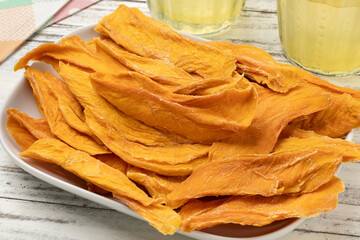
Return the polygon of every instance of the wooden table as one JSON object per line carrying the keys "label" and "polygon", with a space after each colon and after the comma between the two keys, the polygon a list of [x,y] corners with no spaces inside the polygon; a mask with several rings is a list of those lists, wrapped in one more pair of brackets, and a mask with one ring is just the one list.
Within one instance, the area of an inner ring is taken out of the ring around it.
{"label": "wooden table", "polygon": [[[171,239],[176,240],[189,238],[179,234],[171,236],[163,236],[145,222],[136,219],[73,195],[50,185],[28,174],[14,164],[0,146],[0,239],[104,239],[113,239],[152,240]],[[294,231],[282,239],[314,239],[341,240],[360,239],[360,162],[345,164],[340,175],[346,186],[346,190],[339,196],[339,203],[335,211],[314,218],[308,219]],[[30,50],[43,43],[52,42],[69,33],[81,27],[95,23],[107,14],[113,11],[121,3],[138,8],[148,15],[149,11],[144,0],[135,1],[102,1],[74,15],[35,34],[15,53],[0,65],[0,105],[20,79],[22,72],[13,72],[13,67],[20,57]],[[210,39],[249,44],[265,49],[280,62],[288,62],[282,52],[277,30],[276,0],[248,0],[241,18],[230,31]],[[325,78],[339,85],[360,89],[360,74],[341,78]],[[360,143],[360,131],[355,132],[355,142]]]}

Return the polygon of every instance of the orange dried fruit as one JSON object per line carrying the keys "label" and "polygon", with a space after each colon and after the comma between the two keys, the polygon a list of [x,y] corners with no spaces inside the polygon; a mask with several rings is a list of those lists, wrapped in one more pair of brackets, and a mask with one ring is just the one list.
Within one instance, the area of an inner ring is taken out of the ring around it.
{"label": "orange dried fruit", "polygon": [[249,127],[239,132],[235,135],[220,142],[214,142],[210,150],[210,157],[214,160],[219,160],[238,155],[268,153],[272,150],[281,132],[287,125],[290,121],[299,117],[323,110],[331,104],[331,100],[330,96],[317,87],[311,87],[301,84],[284,95],[262,87],[257,86],[258,98],[258,106],[255,116]]}
{"label": "orange dried fruit", "polygon": [[23,151],[29,148],[37,139],[37,138],[32,135],[29,130],[22,125],[17,120],[13,115],[8,113],[7,121],[7,125],[6,127],[16,142],[20,147]]}
{"label": "orange dried fruit", "polygon": [[213,161],[203,165],[196,169],[185,181],[180,184],[168,195],[168,199],[176,202],[209,196],[248,195],[259,195],[267,197],[276,195],[289,194],[297,194],[311,192],[328,182],[334,174],[342,160],[342,154],[335,149],[319,149],[315,147],[309,148],[277,152],[266,155],[253,155],[237,156],[220,161]]}
{"label": "orange dried fruit", "polygon": [[188,73],[177,67],[170,62],[159,59],[153,59],[139,56],[135,54],[131,53],[127,51],[123,48],[110,39],[102,37],[104,38],[96,38],[92,40],[98,47],[116,59],[129,69],[138,72],[147,76],[157,81],[162,84],[172,86],[178,86],[184,84],[193,82],[199,79],[195,78]]}
{"label": "orange dried fruit", "polygon": [[92,86],[89,73],[71,65],[65,64],[61,62],[60,64],[60,70],[59,74],[67,84],[73,93],[80,102],[83,107],[89,109],[89,111],[94,111],[98,110],[104,118],[108,119],[115,128],[122,133],[123,137],[134,142],[138,142],[147,146],[165,146],[178,145],[182,143],[190,143],[190,141],[175,135],[160,131],[146,125],[126,115],[118,110],[98,94],[95,91]]}
{"label": "orange dried fruit", "polygon": [[150,205],[154,201],[146,195],[147,194],[137,187],[134,183],[129,180],[127,176],[117,169],[113,168],[82,151],[77,150],[56,139],[42,139],[37,141],[29,148],[20,154],[20,156],[30,158],[55,164],[60,166],[66,170],[75,174],[85,180],[98,186],[105,190],[119,195],[128,197],[138,201],[145,206]]}
{"label": "orange dried fruit", "polygon": [[[111,151],[128,163],[132,165],[152,171],[156,173],[168,176],[181,176],[188,175],[200,165],[208,161],[207,153],[208,149],[206,145],[195,146],[187,144],[177,146],[161,147],[149,147],[133,142],[129,141],[123,137],[122,133],[114,128],[109,121],[98,116],[102,116],[98,112],[88,111],[85,108],[85,114],[87,123],[94,132],[104,143]],[[201,148],[203,148],[201,153]]]}
{"label": "orange dried fruit", "polygon": [[35,137],[36,139],[51,138],[56,138],[56,137],[51,131],[47,122],[42,118],[35,119],[31,117],[17,109],[9,108],[11,109],[7,109],[7,114],[9,118],[10,116],[16,120],[22,127],[29,131],[29,133]]}
{"label": "orange dried fruit", "polygon": [[246,88],[242,89],[238,88],[230,88],[210,95],[198,96],[194,96],[175,94],[170,91],[166,88],[147,77],[138,73],[126,71],[115,75],[99,73],[98,72],[91,74],[91,84],[98,93],[124,113],[149,125],[162,130],[174,133],[194,141],[194,142],[209,143],[215,140],[220,140],[248,127],[250,124],[256,111],[257,99],[257,94],[254,88],[250,85]]}
{"label": "orange dried fruit", "polygon": [[206,78],[213,78],[225,76],[231,76],[236,67],[235,62],[235,58],[228,52],[219,50],[203,43],[192,40],[181,35],[173,30],[165,24],[157,21],[144,15],[142,12],[135,8],[129,8],[124,5],[120,5],[114,12],[104,17],[95,28],[95,31],[111,38],[117,43],[129,51],[144,57],[159,59],[165,59],[187,72]]}
{"label": "orange dried fruit", "polygon": [[64,61],[62,62],[70,63],[88,70],[89,71],[97,71],[104,72],[109,71],[113,72],[117,70],[126,70],[128,69],[109,55],[107,59],[101,58],[87,50],[85,43],[79,43],[80,39],[68,37],[70,38],[62,40],[67,44],[46,43],[41,45],[27,53],[27,54],[18,61],[14,68],[15,71],[26,67],[27,63],[31,60],[43,60],[53,65],[55,70],[58,70],[58,66],[56,66],[55,60]]}
{"label": "orange dried fruit", "polygon": [[235,196],[206,202],[198,200],[193,200],[183,207],[179,213],[182,219],[179,231],[189,232],[209,227],[220,224],[229,223],[234,223],[244,225],[263,226],[277,220],[289,218],[298,218],[313,217],[332,210],[337,206],[337,197],[344,189],[343,182],[334,176],[331,181],[313,192],[296,196],[277,196],[273,197],[251,196]]}
{"label": "orange dried fruit", "polygon": [[230,50],[237,61],[237,71],[242,74],[260,84],[267,85],[271,89],[276,92],[285,93],[291,89],[297,86],[298,82],[298,73],[295,71],[293,66],[285,64],[281,64],[277,62],[272,58],[270,54],[263,50],[259,48],[253,46],[241,44],[235,44],[228,42],[216,42],[210,41],[204,43],[222,50]]}
{"label": "orange dried fruit", "polygon": [[175,233],[181,223],[181,219],[178,213],[166,206],[159,204],[155,204],[155,203],[145,207],[145,206],[141,204],[137,201],[127,197],[121,196],[114,194],[114,196],[122,201],[133,210],[148,221],[150,225],[154,227],[160,232],[165,235],[171,235]]}
{"label": "orange dried fruit", "polygon": [[308,131],[293,127],[289,125],[281,134],[281,136],[275,146],[273,152],[287,151],[308,148],[312,148],[315,146],[319,149],[336,149],[336,151],[342,154],[342,162],[354,162],[360,160],[360,147],[358,144],[351,142],[338,138],[332,138],[325,136],[319,135],[312,131]]}
{"label": "orange dried fruit", "polygon": [[62,140],[75,148],[86,152],[92,155],[110,153],[105,146],[101,146],[88,136],[81,133],[75,130],[67,124],[60,111],[58,101],[53,91],[49,85],[49,82],[43,73],[31,67],[26,67],[25,75],[33,89],[34,95],[38,105],[40,111],[48,123],[52,133]]}
{"label": "orange dried fruit", "polygon": [[160,203],[167,204],[167,194],[174,190],[175,187],[185,180],[187,176],[177,177],[162,176],[150,171],[136,167],[132,167],[128,169],[126,174],[131,180],[145,187],[149,194],[155,199],[160,200]]}
{"label": "orange dried fruit", "polygon": [[353,97],[349,94],[345,93],[343,94],[331,94],[332,98],[332,104],[327,108],[319,112],[314,113],[302,118],[292,121],[291,125],[297,127],[307,130],[311,130],[319,134],[324,135],[335,138],[344,136],[346,134],[354,128],[360,127],[360,100]]}

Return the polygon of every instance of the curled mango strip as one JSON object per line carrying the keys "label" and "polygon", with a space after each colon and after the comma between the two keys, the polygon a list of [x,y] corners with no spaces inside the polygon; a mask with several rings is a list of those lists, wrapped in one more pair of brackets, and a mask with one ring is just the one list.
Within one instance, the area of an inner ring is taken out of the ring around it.
{"label": "curled mango strip", "polygon": [[54,66],[55,71],[59,69],[55,62],[55,60],[61,61],[73,64],[88,70],[89,71],[94,71],[105,72],[109,71],[113,72],[119,70],[127,70],[127,68],[119,62],[114,59],[110,56],[105,59],[95,55],[88,51],[85,45],[85,43],[81,43],[79,38],[70,37],[62,40],[63,44],[50,43],[46,43],[41,45],[27,53],[27,54],[18,61],[14,68],[15,71],[26,67],[27,63],[31,60],[42,60]]}
{"label": "curled mango strip", "polygon": [[48,80],[50,85],[54,91],[57,96],[57,98],[64,102],[64,105],[67,105],[81,121],[84,121],[85,119],[82,106],[79,103],[75,97],[66,84],[60,79],[51,73],[46,71],[42,73],[44,74],[44,75]]}
{"label": "curled mango strip", "polygon": [[257,86],[258,98],[258,107],[253,120],[249,127],[239,132],[233,136],[220,142],[214,142],[210,150],[210,157],[214,160],[219,160],[238,155],[249,154],[266,154],[271,152],[281,132],[287,125],[290,121],[299,117],[323,110],[331,104],[331,99],[329,95],[317,87],[310,87],[299,84],[298,86],[286,94],[277,93],[263,87]]}
{"label": "curled mango strip", "polygon": [[188,95],[206,95],[209,91],[209,89],[218,87],[219,86],[226,86],[231,83],[237,80],[231,77],[226,77],[224,78],[210,79],[200,80],[179,86],[173,90],[173,93]]}
{"label": "curled mango strip", "polygon": [[314,147],[302,150],[300,149],[289,151],[277,152],[267,155],[257,155],[239,156],[220,161],[213,161],[201,166],[192,173],[184,182],[180,184],[168,195],[168,199],[174,201],[180,201],[207,196],[248,195],[261,195],[266,197],[285,194],[297,194],[311,192],[315,190],[326,183],[331,179],[342,160],[342,155],[334,149],[320,150]]}
{"label": "curled mango strip", "polygon": [[43,74],[47,79],[53,91],[52,91],[56,96],[59,104],[59,108],[65,121],[73,128],[78,131],[87,135],[94,139],[99,145],[103,145],[101,141],[95,136],[85,122],[85,117],[83,112],[83,108],[64,82],[49,72],[44,72]]}
{"label": "curled mango strip", "polygon": [[179,86],[183,84],[191,83],[198,80],[186,72],[172,64],[166,61],[158,59],[153,59],[139,56],[135,54],[130,53],[110,39],[108,38],[96,38],[92,40],[97,46],[116,59],[130,69],[145,75],[163,84],[173,86]]}
{"label": "curled mango strip", "polygon": [[314,132],[301,129],[289,126],[281,133],[281,136],[275,146],[272,152],[277,152],[293,150],[300,150],[306,148],[313,148],[315,145],[317,149],[333,149],[342,154],[342,162],[352,162],[359,161],[360,157],[360,145],[338,138],[332,138],[325,136],[319,135]]}
{"label": "curled mango strip", "polygon": [[193,200],[183,207],[179,213],[182,219],[179,231],[189,232],[225,223],[234,223],[244,225],[263,226],[277,220],[289,218],[298,218],[313,217],[332,210],[337,206],[337,197],[344,189],[343,182],[334,176],[331,181],[313,192],[300,195],[301,196],[278,196],[272,197],[250,196],[234,196],[223,199],[215,200],[206,202],[198,200]]}
{"label": "curled mango strip", "polygon": [[37,138],[33,136],[30,132],[30,131],[17,121],[17,119],[13,116],[11,112],[10,113],[8,112],[7,122],[7,126],[6,127],[16,142],[20,147],[23,151],[29,148],[37,139]]}
{"label": "curled mango strip", "polygon": [[332,98],[332,105],[325,109],[319,112],[317,112],[303,118],[295,119],[291,124],[291,125],[307,130],[311,130],[319,134],[335,138],[344,136],[346,134],[354,128],[360,127],[360,98],[358,99],[351,96],[350,94],[345,93],[343,94],[331,94]]}
{"label": "curled mango strip", "polygon": [[8,117],[11,117],[10,116],[16,120],[19,124],[30,132],[36,139],[51,138],[56,138],[56,137],[51,131],[48,124],[43,118],[35,119],[31,117],[17,109],[8,109],[7,112]]}
{"label": "curled mango strip", "polygon": [[[96,45],[98,50],[100,48],[116,59],[130,69],[144,75],[161,84],[175,93],[187,95],[203,95],[212,94],[228,88],[234,87],[238,82],[241,76],[234,72],[232,76],[213,78],[200,79],[194,77],[172,64],[162,60],[146,58],[130,53],[110,39],[105,37],[99,37],[92,40]],[[242,79],[242,88],[246,88],[250,84],[244,85],[245,81]]]}
{"label": "curled mango strip", "polygon": [[150,225],[154,227],[160,232],[165,235],[171,235],[175,233],[181,223],[181,219],[178,213],[166,206],[156,203],[150,205],[145,207],[137,201],[127,197],[121,196],[114,194],[114,196],[122,201],[133,210],[148,221]]}
{"label": "curled mango strip", "polygon": [[285,93],[291,89],[297,86],[298,82],[298,74],[293,66],[279,63],[274,60],[267,52],[263,50],[253,46],[240,44],[233,44],[229,42],[214,42],[210,41],[204,43],[223,50],[230,50],[237,61],[237,71],[240,73],[244,73],[246,77],[252,79],[258,83],[266,85],[271,89],[276,92]]}
{"label": "curled mango strip", "polygon": [[231,50],[233,55],[237,60],[237,71],[260,84],[265,84],[274,91],[282,93],[286,93],[295,87],[300,83],[303,85],[307,85],[311,88],[318,87],[327,93],[331,93],[332,99],[332,105],[325,109],[317,113],[312,114],[306,118],[296,119],[296,126],[309,130],[312,130],[322,135],[333,137],[342,137],[352,129],[360,126],[360,115],[359,111],[360,101],[360,91],[356,90],[337,86],[319,78],[308,72],[300,68],[293,66],[276,62],[269,53],[259,48],[248,45],[236,44],[225,42],[206,42],[206,44],[223,49]]}
{"label": "curled mango strip", "polygon": [[114,12],[104,17],[95,28],[95,31],[111,38],[117,43],[129,51],[144,57],[158,59],[165,59],[187,72],[206,78],[213,78],[225,76],[231,76],[236,67],[235,62],[235,58],[228,52],[219,50],[202,43],[194,41],[179,34],[166,25],[146,16],[136,8],[129,8],[124,5],[120,5]]}
{"label": "curled mango strip", "polygon": [[125,174],[126,174],[128,166],[128,164],[120,158],[114,154],[102,154],[100,155],[96,155],[95,158],[108,165],[111,167],[116,169],[120,171]]}
{"label": "curled mango strip", "polygon": [[182,144],[170,135],[151,128],[127,116],[120,112],[107,102],[93,90],[90,81],[89,74],[69,65],[60,63],[60,74],[78,99],[85,109],[87,123],[97,137],[117,155],[130,164],[166,175],[187,175],[195,168],[207,160],[207,155],[209,146],[198,144]]}
{"label": "curled mango strip", "polygon": [[67,124],[60,111],[58,101],[50,86],[48,81],[44,74],[37,70],[31,67],[27,67],[25,73],[26,78],[29,80],[31,86],[32,86],[35,98],[39,107],[39,109],[49,125],[52,133],[62,140],[75,148],[86,152],[92,155],[99,154],[110,153],[105,146],[102,146],[96,143],[93,139],[86,135],[80,133],[75,130]]}
{"label": "curled mango strip", "polygon": [[117,169],[113,168],[84,152],[75,149],[56,139],[42,139],[37,141],[29,148],[20,154],[19,156],[31,158],[55,164],[60,166],[66,170],[73,173],[87,181],[115,194],[128,197],[138,201],[145,206],[149,205],[154,201],[146,195],[147,194],[137,187],[134,183],[129,180],[127,176]]}
{"label": "curled mango strip", "polygon": [[[183,176],[188,175],[195,169],[202,164],[208,161],[207,152],[208,150],[204,144],[203,152],[197,152],[195,145],[193,149],[186,149],[190,146],[184,145],[169,147],[149,147],[133,142],[131,142],[125,139],[120,132],[113,128],[110,122],[105,119],[98,117],[100,116],[98,112],[87,111],[87,109],[85,109],[86,120],[89,126],[94,132],[104,143],[111,151],[120,157],[129,164],[142,168],[167,176]],[[153,155],[155,151],[157,154]]]}
{"label": "curled mango strip", "polygon": [[174,188],[187,178],[186,176],[178,177],[174,177],[162,176],[150,171],[136,167],[132,167],[128,169],[126,175],[133,181],[145,187],[149,194],[155,199],[159,199],[161,203],[167,204],[167,194],[174,190]]}
{"label": "curled mango strip", "polygon": [[126,115],[117,109],[98,94],[95,91],[92,86],[89,73],[82,70],[71,65],[65,64],[61,62],[60,64],[60,75],[83,106],[91,111],[95,111],[101,109],[101,115],[110,121],[113,127],[118,131],[120,131],[124,138],[128,139],[130,141],[137,142],[149,146],[172,146],[184,143],[190,143],[190,141],[175,135],[163,132],[148,126]]}
{"label": "curled mango strip", "polygon": [[147,77],[138,73],[126,71],[116,75],[97,73],[91,74],[91,81],[92,85],[97,92],[120,110],[130,116],[141,121],[150,126],[166,131],[171,132],[192,140],[195,142],[208,143],[225,138],[249,126],[256,112],[257,100],[257,94],[255,89],[250,84],[246,89],[234,88],[230,88],[210,95],[198,96],[194,96],[174,94],[166,88]]}
{"label": "curled mango strip", "polygon": [[[111,167],[118,170],[124,174],[126,175],[127,167],[128,169],[128,164],[125,162],[120,158],[114,154],[103,154],[99,155],[93,156],[97,159]],[[106,195],[110,193],[110,192],[99,187],[89,182],[86,183],[89,191],[102,195]]]}

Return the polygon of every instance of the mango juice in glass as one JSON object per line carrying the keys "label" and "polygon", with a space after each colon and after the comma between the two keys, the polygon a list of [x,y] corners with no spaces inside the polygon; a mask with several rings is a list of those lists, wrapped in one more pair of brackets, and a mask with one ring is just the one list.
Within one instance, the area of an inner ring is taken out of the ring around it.
{"label": "mango juice in glass", "polygon": [[360,71],[360,0],[277,0],[278,11],[279,33],[284,52],[290,60],[302,67],[313,72],[328,75],[345,75],[354,73]]}
{"label": "mango juice in glass", "polygon": [[152,17],[163,22],[177,30],[188,33],[202,36],[217,33],[231,26],[241,14],[245,1],[246,0],[146,0],[151,13]]}

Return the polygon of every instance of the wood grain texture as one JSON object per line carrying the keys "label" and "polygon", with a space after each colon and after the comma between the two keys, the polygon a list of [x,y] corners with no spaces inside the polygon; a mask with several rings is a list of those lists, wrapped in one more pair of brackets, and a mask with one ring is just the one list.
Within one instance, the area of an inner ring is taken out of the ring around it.
{"label": "wood grain texture", "polygon": [[[0,239],[96,239],[108,239],[157,240],[168,239],[177,240],[189,238],[179,234],[172,236],[163,236],[145,222],[106,208],[100,205],[78,197],[48,184],[30,175],[17,167],[0,146]],[[299,240],[307,239],[314,240],[351,240],[360,239],[360,163],[347,163],[343,167],[339,177],[344,180],[347,189],[340,195],[338,207],[333,211],[315,218],[308,219],[293,232],[282,238],[282,240],[288,239]],[[13,72],[13,67],[20,57],[33,48],[45,42],[54,42],[62,36],[71,32],[81,27],[96,23],[105,15],[115,10],[118,5],[122,3],[135,7],[149,14],[145,1],[139,0],[137,1],[102,1],[74,15],[35,34],[22,45],[16,52],[0,65],[0,105],[2,105],[7,96],[20,79],[23,71]],[[228,31],[208,39],[248,44],[262,48],[267,51],[277,60],[284,63],[288,63],[282,52],[277,30],[276,0],[247,0],[243,14],[237,23]],[[360,74],[344,77],[322,77],[338,85],[360,89]],[[356,130],[354,141],[360,145],[360,131]]]}

